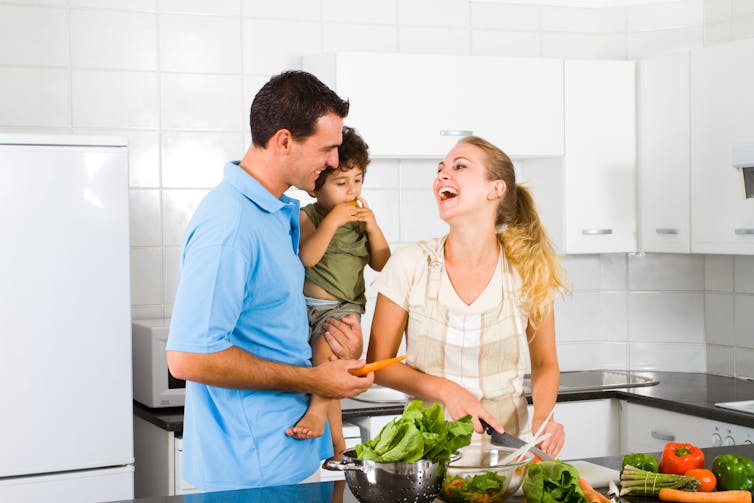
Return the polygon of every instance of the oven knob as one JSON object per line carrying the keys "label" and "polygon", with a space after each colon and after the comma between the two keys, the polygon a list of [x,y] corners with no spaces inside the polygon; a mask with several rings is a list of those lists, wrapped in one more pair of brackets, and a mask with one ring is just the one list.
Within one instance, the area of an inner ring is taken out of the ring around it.
{"label": "oven knob", "polygon": [[735,445],[735,441],[732,436],[728,436],[730,435],[726,436],[723,442],[723,445],[728,446],[730,446]]}
{"label": "oven knob", "polygon": [[718,447],[722,445],[722,438],[720,434],[716,432],[712,434],[712,446],[714,446]]}

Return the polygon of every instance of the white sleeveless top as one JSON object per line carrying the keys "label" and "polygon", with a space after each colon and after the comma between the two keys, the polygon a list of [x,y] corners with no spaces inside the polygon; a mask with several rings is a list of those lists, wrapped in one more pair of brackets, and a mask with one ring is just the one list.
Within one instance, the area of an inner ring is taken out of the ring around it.
{"label": "white sleeveless top", "polygon": [[379,292],[408,311],[409,317],[406,332],[407,364],[425,373],[446,378],[459,384],[470,392],[503,424],[506,431],[521,436],[529,433],[526,399],[523,394],[523,377],[528,365],[528,348],[525,329],[528,317],[519,300],[520,280],[509,264],[501,247],[499,264],[490,282],[478,299],[470,305],[464,304],[454,291],[447,293],[447,287],[452,288],[443,263],[445,237],[397,250],[373,285]]}

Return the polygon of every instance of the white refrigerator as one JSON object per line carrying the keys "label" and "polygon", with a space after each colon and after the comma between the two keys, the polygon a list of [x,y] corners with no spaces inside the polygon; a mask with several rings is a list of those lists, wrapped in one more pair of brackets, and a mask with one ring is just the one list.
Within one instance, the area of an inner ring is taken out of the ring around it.
{"label": "white refrigerator", "polygon": [[128,154],[125,138],[109,137],[0,134],[0,404],[0,501],[18,503],[50,501],[83,503],[133,499],[133,464],[128,183]]}

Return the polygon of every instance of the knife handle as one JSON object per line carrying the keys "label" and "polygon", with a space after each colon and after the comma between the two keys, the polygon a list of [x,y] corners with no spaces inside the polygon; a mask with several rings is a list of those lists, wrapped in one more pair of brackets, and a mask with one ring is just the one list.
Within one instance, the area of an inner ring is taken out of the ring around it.
{"label": "knife handle", "polygon": [[494,430],[490,424],[480,417],[479,420],[484,430],[488,435],[492,435],[492,433]]}

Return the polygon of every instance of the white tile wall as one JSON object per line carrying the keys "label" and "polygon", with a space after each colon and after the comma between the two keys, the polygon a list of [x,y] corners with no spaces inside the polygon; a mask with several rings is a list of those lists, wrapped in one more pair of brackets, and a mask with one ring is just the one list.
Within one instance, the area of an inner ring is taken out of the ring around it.
{"label": "white tile wall", "polygon": [[158,103],[159,96],[158,75],[153,72],[137,72],[102,70],[73,70],[71,78],[72,86],[72,123],[73,127],[94,128],[158,129],[160,118]]}
{"label": "white tile wall", "polygon": [[[248,107],[255,92],[274,73],[299,66],[301,55],[329,50],[386,51],[582,58],[634,58],[754,36],[754,4],[749,0],[678,0],[627,8],[582,9],[462,0],[81,0],[0,0],[0,132],[23,131],[119,135],[128,137],[130,166],[132,310],[134,318],[169,316],[179,278],[178,267],[185,225],[204,194],[220,179],[225,161],[241,157],[248,143]],[[667,370],[708,370],[731,375],[754,376],[754,258],[748,257],[614,254],[564,257],[574,292],[556,303],[558,346],[562,368],[655,368]],[[374,160],[366,179],[365,195],[393,246],[443,234],[448,227],[438,218],[430,188],[438,160],[393,160]],[[375,293],[368,289],[369,306],[373,305]],[[363,319],[368,332],[371,310]]]}
{"label": "white tile wall", "polygon": [[78,67],[107,68],[133,70],[147,70],[156,71],[158,67],[158,51],[156,45],[157,16],[152,13],[92,10],[73,10],[71,14],[71,53],[72,65]]}
{"label": "white tile wall", "polygon": [[241,65],[241,25],[237,17],[222,17],[187,15],[161,15],[159,25],[159,49],[161,69],[166,71],[212,73],[240,73]]}

